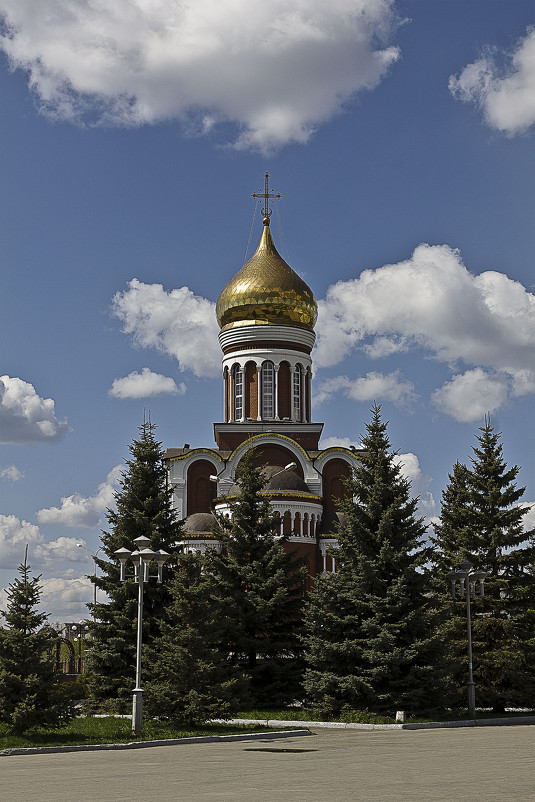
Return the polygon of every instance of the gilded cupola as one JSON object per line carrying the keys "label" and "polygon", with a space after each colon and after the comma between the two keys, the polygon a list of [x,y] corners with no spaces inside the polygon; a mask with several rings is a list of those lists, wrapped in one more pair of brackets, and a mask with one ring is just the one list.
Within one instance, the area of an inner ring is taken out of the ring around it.
{"label": "gilded cupola", "polygon": [[[222,329],[228,329],[238,326],[254,324],[266,324],[295,326],[313,330],[317,317],[317,303],[311,290],[279,254],[274,244],[270,229],[269,213],[266,207],[264,211],[264,227],[260,242],[254,254],[224,288],[217,301],[216,312],[219,325]],[[267,192],[259,197],[273,197]]]}

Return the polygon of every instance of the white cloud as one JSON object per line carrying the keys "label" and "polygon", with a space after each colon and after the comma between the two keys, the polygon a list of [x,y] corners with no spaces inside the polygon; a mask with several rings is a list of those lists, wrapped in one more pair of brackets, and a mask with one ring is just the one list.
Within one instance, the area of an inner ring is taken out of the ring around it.
{"label": "white cloud", "polygon": [[535,529],[535,502],[522,502],[517,505],[522,508],[527,508],[528,512],[524,515],[523,520],[523,532],[529,532]]}
{"label": "white cloud", "polygon": [[353,441],[348,437],[343,437],[332,436],[325,438],[320,441],[320,449],[327,449],[333,447],[341,447],[349,449],[354,448],[358,449],[361,448],[361,444],[355,441]]}
{"label": "white cloud", "polygon": [[133,126],[176,118],[192,134],[208,133],[218,124],[232,122],[240,132],[234,146],[268,151],[292,141],[305,142],[318,125],[331,119],[356,92],[375,88],[399,56],[398,48],[388,45],[389,37],[398,23],[393,0],[275,0],[196,0],[193,4],[166,0],[115,0],[111,4],[98,0],[41,2],[37,0],[0,0],[0,15],[4,16],[5,29],[0,43],[12,67],[26,70],[40,109],[54,119]]}
{"label": "white cloud", "polygon": [[[66,575],[40,578],[41,593],[40,610],[49,614],[48,621],[51,626],[61,625],[66,622],[84,620],[88,618],[87,603],[93,601],[94,587],[88,575],[80,575],[76,572],[69,571],[64,573],[74,575],[64,576]],[[7,611],[7,588],[0,588],[0,611]],[[102,591],[98,591],[98,601],[106,599]],[[36,574],[32,564],[32,575]]]}
{"label": "white cloud", "polygon": [[35,545],[40,545],[44,539],[38,527],[32,523],[19,519],[13,515],[0,515],[0,563],[3,568],[15,568],[24,561],[25,548],[28,543],[31,553]]}
{"label": "white cloud", "polygon": [[453,96],[465,102],[473,102],[482,109],[487,123],[492,127],[511,135],[524,132],[535,123],[535,28],[530,28],[513,53],[507,54],[508,64],[503,70],[499,65],[501,54],[491,51],[476,61],[466,66],[458,76],[450,76],[449,87]]}
{"label": "white cloud", "polygon": [[25,549],[28,544],[28,560],[34,570],[38,572],[41,568],[54,562],[79,562],[86,559],[77,547],[77,539],[63,537],[53,541],[46,541],[38,526],[12,515],[0,515],[0,564],[2,568],[16,568],[24,561]]}
{"label": "white cloud", "polygon": [[2,375],[0,379],[0,442],[7,444],[27,444],[41,442],[55,442],[61,439],[70,429],[66,419],[58,420],[55,415],[55,403],[51,398],[45,399],[38,396],[33,385],[20,379]]}
{"label": "white cloud", "polygon": [[401,380],[399,371],[395,371],[386,375],[379,372],[369,372],[366,376],[351,380],[345,376],[340,376],[325,380],[320,384],[314,396],[314,403],[318,404],[330,399],[335,393],[341,391],[348,397],[354,400],[361,401],[377,400],[377,402],[388,400],[399,406],[409,406],[415,400],[414,385],[410,382]]}
{"label": "white cloud", "polygon": [[86,605],[93,600],[93,586],[88,576],[79,576],[74,578],[54,577],[41,579],[42,590],[40,608],[49,614],[49,622],[52,626],[57,622],[62,624],[67,621],[87,619],[89,614]]}
{"label": "white cloud", "polygon": [[191,370],[196,376],[215,377],[221,373],[221,355],[218,344],[218,327],[215,314],[215,304],[202,297],[196,296],[186,287],[166,292],[160,284],[145,284],[136,279],[129,282],[127,291],[115,293],[112,305],[113,314],[123,322],[123,332],[133,335],[134,343],[145,348],[151,347],[177,359],[180,370]]}
{"label": "white cloud", "polygon": [[418,457],[409,451],[408,453],[400,454],[395,455],[394,460],[400,467],[402,475],[411,483],[411,497],[418,497],[418,515],[426,519],[428,525],[436,512],[436,503],[432,494],[427,489],[432,480],[428,475],[422,473]]}
{"label": "white cloud", "polygon": [[102,514],[109,508],[113,508],[115,503],[114,488],[117,484],[124,468],[124,465],[117,465],[108,474],[105,481],[98,486],[97,493],[91,497],[85,497],[78,493],[62,498],[60,507],[53,507],[42,509],[37,512],[37,518],[40,524],[58,524],[71,527],[86,528],[93,528],[99,525]]}
{"label": "white cloud", "polygon": [[494,375],[487,373],[479,367],[454,376],[451,381],[447,382],[433,393],[432,401],[439,410],[460,422],[473,422],[482,419],[485,414],[494,412],[504,404],[508,397],[508,379],[502,375]]}
{"label": "white cloud", "polygon": [[[32,558],[36,564],[42,567],[44,566],[57,565],[61,563],[84,562],[87,560],[87,556],[82,553],[79,547],[80,539],[71,537],[62,537],[52,541],[44,542],[35,546],[32,553]],[[85,545],[85,541],[82,541],[82,545]]]}
{"label": "white cloud", "polygon": [[24,473],[19,470],[16,466],[12,464],[0,470],[0,478],[7,480],[11,482],[16,482],[20,480],[24,477]]}
{"label": "white cloud", "polygon": [[125,377],[115,379],[109,391],[109,395],[122,399],[128,398],[137,399],[157,396],[163,394],[178,394],[183,395],[186,391],[186,385],[182,382],[178,387],[172,378],[152,372],[148,367],[144,367],[141,373],[134,371]]}
{"label": "white cloud", "polygon": [[[486,387],[492,393],[484,405],[485,411],[511,395],[520,395],[535,391],[535,297],[519,283],[496,271],[487,271],[475,276],[463,265],[459,252],[445,245],[433,246],[421,244],[408,260],[373,270],[366,270],[356,279],[336,283],[329,288],[325,300],[319,303],[318,336],[315,360],[319,367],[336,364],[356,347],[375,357],[415,349],[422,349],[438,360],[449,363],[454,371],[457,362],[486,370]],[[474,387],[476,377],[482,387],[481,374],[469,374],[464,384]],[[445,398],[448,393],[443,387],[436,399]]]}

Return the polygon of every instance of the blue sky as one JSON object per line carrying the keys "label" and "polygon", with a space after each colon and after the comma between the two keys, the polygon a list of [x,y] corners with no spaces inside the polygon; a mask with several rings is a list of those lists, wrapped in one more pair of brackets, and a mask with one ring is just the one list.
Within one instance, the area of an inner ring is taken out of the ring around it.
{"label": "blue sky", "polygon": [[[84,576],[92,571],[91,557],[77,542],[94,551],[128,446],[149,408],[164,446],[213,445],[212,422],[221,419],[220,357],[213,306],[221,289],[244,261],[254,209],[251,193],[261,191],[266,169],[281,199],[271,227],[280,251],[309,284],[320,304],[315,380],[315,420],[325,422],[324,443],[340,437],[358,443],[373,398],[382,404],[394,448],[398,448],[426,516],[438,514],[441,492],[455,459],[467,460],[486,410],[502,435],[507,462],[520,464],[526,502],[535,501],[533,429],[535,383],[534,212],[535,176],[535,14],[532,2],[521,0],[368,0],[304,1],[199,0],[188,9],[169,0],[82,1],[0,0],[1,224],[0,547],[0,588],[8,585],[29,542],[32,566],[43,575],[45,605],[55,621],[81,618],[93,592]],[[257,213],[250,247],[260,238],[261,220]]]}

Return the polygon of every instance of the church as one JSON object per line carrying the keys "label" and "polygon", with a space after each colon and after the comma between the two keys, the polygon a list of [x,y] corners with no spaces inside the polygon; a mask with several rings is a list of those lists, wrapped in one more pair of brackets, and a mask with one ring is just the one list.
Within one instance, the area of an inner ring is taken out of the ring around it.
{"label": "church", "polygon": [[269,191],[269,177],[266,173],[264,192],[252,196],[263,199],[263,229],[257,250],[222,290],[216,305],[222,361],[223,405],[222,421],[214,423],[215,446],[170,448],[165,453],[169,484],[173,491],[173,504],[180,519],[184,519],[184,537],[180,544],[186,552],[221,547],[212,531],[215,513],[230,515],[229,502],[240,493],[235,481],[236,469],[247,449],[254,448],[256,465],[263,467],[266,479],[263,492],[280,518],[280,530],[291,548],[307,565],[310,576],[337,570],[329,551],[335,545],[339,503],[346,495],[345,482],[358,458],[358,451],[342,447],[318,448],[323,424],[313,422],[311,414],[312,364],[311,354],[315,339],[314,327],[317,317],[317,302],[311,290],[278,253],[270,229],[271,210],[268,201],[281,197]]}

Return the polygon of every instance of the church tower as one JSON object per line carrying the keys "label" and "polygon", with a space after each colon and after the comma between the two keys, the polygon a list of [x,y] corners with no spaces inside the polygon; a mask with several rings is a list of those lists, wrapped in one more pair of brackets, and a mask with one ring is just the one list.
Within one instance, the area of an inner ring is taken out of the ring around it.
{"label": "church tower", "polygon": [[269,191],[269,177],[266,173],[264,192],[252,196],[264,199],[262,235],[255,253],[225,286],[217,300],[216,313],[220,328],[219,341],[222,349],[223,421],[214,425],[216,448],[195,448],[169,449],[166,453],[169,481],[174,491],[173,500],[180,518],[184,518],[184,549],[201,551],[220,546],[212,533],[213,511],[230,515],[229,501],[240,492],[235,483],[235,471],[246,450],[254,448],[257,465],[264,467],[266,482],[263,491],[280,517],[282,533],[307,564],[311,575],[336,568],[327,551],[336,544],[337,506],[345,494],[344,482],[358,458],[358,452],[340,447],[319,450],[319,443],[323,424],[311,422],[312,365],[311,353],[315,340],[314,326],[317,318],[317,303],[311,290],[278,253],[271,234],[269,201],[281,197]]}
{"label": "church tower", "polygon": [[269,193],[268,178],[266,173],[263,218],[263,232],[256,252],[223,289],[217,302],[216,313],[221,330],[219,339],[223,354],[224,408],[224,423],[215,425],[216,442],[220,448],[234,448],[247,437],[265,431],[278,432],[293,439],[306,449],[317,449],[323,424],[311,424],[311,383],[312,369],[311,352],[315,340],[314,327],[317,317],[317,303],[311,290],[278,253],[271,236],[268,199],[275,196]]}

